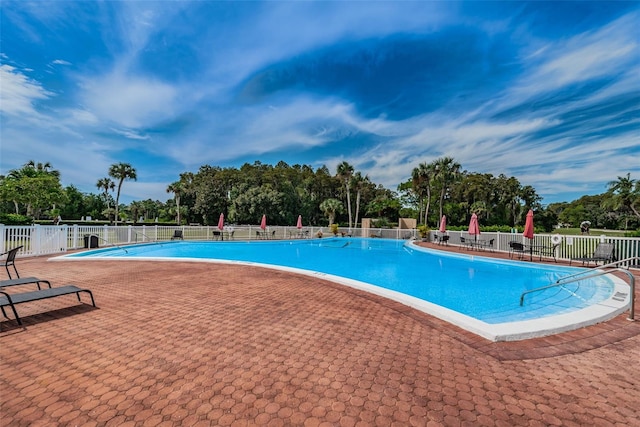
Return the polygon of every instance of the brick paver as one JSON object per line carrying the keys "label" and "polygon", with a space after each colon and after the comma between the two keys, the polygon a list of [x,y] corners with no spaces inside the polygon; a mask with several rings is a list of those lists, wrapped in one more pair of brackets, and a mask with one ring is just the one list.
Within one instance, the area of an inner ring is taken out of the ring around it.
{"label": "brick paver", "polygon": [[19,306],[26,327],[2,319],[0,337],[0,424],[8,426],[60,425],[131,426],[295,425],[314,426],[509,426],[591,425],[640,426],[640,322],[629,322],[624,315],[600,325],[550,337],[511,343],[492,343],[435,318],[380,297],[310,277],[254,267],[204,263],[115,261],[49,262],[44,258],[19,259],[20,274],[49,278],[56,287],[70,282],[93,290],[98,308],[78,304],[74,295]]}

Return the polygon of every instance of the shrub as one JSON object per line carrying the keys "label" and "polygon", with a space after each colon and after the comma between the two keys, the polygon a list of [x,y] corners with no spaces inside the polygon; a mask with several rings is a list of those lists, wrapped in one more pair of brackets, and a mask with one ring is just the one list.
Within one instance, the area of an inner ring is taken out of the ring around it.
{"label": "shrub", "polygon": [[10,214],[0,213],[0,223],[6,225],[30,225],[33,223],[33,219],[27,216],[16,214]]}

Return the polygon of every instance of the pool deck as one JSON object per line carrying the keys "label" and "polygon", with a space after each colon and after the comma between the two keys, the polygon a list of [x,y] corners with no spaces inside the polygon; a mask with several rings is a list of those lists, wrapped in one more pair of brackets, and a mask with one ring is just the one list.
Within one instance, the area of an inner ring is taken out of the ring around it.
{"label": "pool deck", "polygon": [[[3,426],[244,426],[248,425],[361,426],[640,426],[640,321],[628,321],[626,313],[607,322],[558,335],[515,342],[491,342],[431,316],[382,297],[312,277],[256,267],[210,263],[117,261],[50,262],[44,257],[18,259],[17,265],[22,277],[35,276],[51,280],[54,286],[73,283],[93,290],[98,308],[79,304],[73,295],[18,306],[25,328],[3,318],[0,325],[0,411]],[[429,247],[466,253],[466,249],[421,243]],[[481,255],[505,258],[505,254],[485,252]]]}

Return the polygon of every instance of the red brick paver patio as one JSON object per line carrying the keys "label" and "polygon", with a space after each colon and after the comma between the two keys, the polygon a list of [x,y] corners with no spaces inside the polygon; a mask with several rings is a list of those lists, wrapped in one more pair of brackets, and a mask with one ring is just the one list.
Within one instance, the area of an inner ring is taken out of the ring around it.
{"label": "red brick paver patio", "polygon": [[380,297],[310,277],[254,267],[202,263],[117,261],[47,262],[45,258],[29,258],[17,262],[21,275],[48,278],[56,286],[71,282],[93,290],[98,308],[78,304],[74,295],[18,306],[26,327],[2,319],[0,337],[0,421],[3,426],[215,426],[222,425],[389,426],[556,426],[640,426],[640,322],[628,322],[626,314],[603,324],[556,336],[511,343],[492,343],[425,314]]}

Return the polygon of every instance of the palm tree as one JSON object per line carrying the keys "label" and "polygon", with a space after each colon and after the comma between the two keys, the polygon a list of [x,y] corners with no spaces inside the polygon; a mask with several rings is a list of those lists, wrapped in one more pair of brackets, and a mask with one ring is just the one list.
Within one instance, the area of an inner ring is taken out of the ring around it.
{"label": "palm tree", "polygon": [[343,207],[342,203],[339,200],[332,198],[324,200],[319,207],[328,218],[329,220],[329,225],[333,224],[335,219],[336,214],[342,211]]}
{"label": "palm tree", "polygon": [[51,169],[52,167],[51,163],[49,162],[42,163],[33,161],[34,160],[29,160],[24,166],[24,168],[31,169],[37,174],[44,174],[52,176],[59,178],[60,176],[60,172],[56,170]]}
{"label": "palm tree", "polygon": [[430,207],[431,195],[431,186],[433,178],[435,172],[433,164],[421,163],[418,167],[413,169],[412,174],[412,186],[415,192],[418,196],[420,200],[420,209],[422,214],[422,209],[423,203],[425,203],[424,218],[423,222],[426,226]]}
{"label": "palm tree", "polygon": [[368,176],[362,176],[360,172],[356,172],[353,178],[353,182],[355,186],[356,190],[356,204],[354,226],[357,227],[358,225],[359,213],[362,190],[371,182]]}
{"label": "palm tree", "polygon": [[443,213],[444,200],[452,185],[459,178],[461,165],[453,160],[451,157],[444,157],[438,159],[433,162],[435,171],[435,179],[438,183],[440,188],[439,207],[439,218],[442,218]]}
{"label": "palm tree", "polygon": [[605,205],[617,210],[623,207],[630,209],[639,219],[640,215],[639,208],[635,206],[640,204],[640,180],[637,181],[630,178],[630,173],[627,173],[626,177],[618,176],[616,181],[612,181],[607,184],[608,188],[607,194],[609,197],[604,203]]}
{"label": "palm tree", "polygon": [[182,181],[178,181],[168,185],[167,190],[166,188],[167,193],[174,193],[174,199],[176,203],[177,223],[179,226],[181,223],[181,219],[180,215],[181,211],[180,206],[180,199],[183,192]]}
{"label": "palm tree", "polygon": [[512,225],[515,227],[519,222],[519,218],[522,211],[522,205],[520,204],[521,186],[519,181],[514,177],[507,178],[504,174],[500,174],[497,181],[497,190],[499,193],[499,197],[500,201],[504,206],[512,220]]}
{"label": "palm tree", "polygon": [[[114,191],[115,187],[115,183],[109,177],[105,177],[98,180],[96,184],[98,189],[103,191],[103,195],[107,206],[107,212],[111,212],[109,211],[110,206],[109,199],[110,201],[109,191]],[[110,215],[108,215],[106,219],[110,220]]]}
{"label": "palm tree", "polygon": [[121,162],[116,164],[111,165],[108,172],[109,176],[117,180],[118,180],[117,193],[116,197],[115,212],[115,225],[119,224],[118,223],[119,207],[119,199],[122,185],[124,180],[132,179],[137,181],[137,175],[136,171],[130,164]]}
{"label": "palm tree", "polygon": [[344,161],[338,165],[337,170],[337,177],[344,181],[347,199],[347,205],[349,224],[349,231],[352,227],[352,214],[350,194],[350,183],[355,169],[348,162]]}

